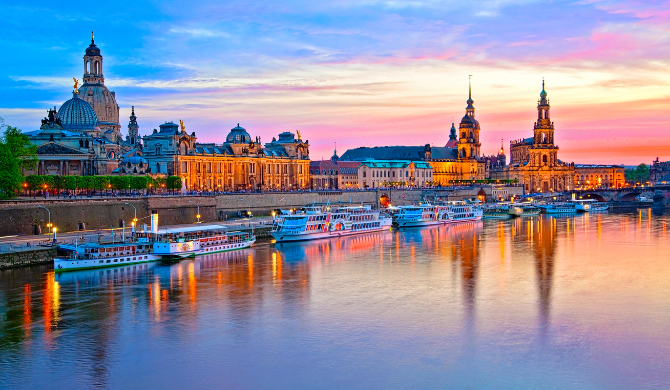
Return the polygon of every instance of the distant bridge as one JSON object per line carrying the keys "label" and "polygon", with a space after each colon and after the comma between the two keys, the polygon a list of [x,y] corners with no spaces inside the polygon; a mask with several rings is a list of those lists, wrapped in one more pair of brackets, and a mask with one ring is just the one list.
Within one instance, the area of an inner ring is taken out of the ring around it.
{"label": "distant bridge", "polygon": [[670,185],[661,185],[663,186],[643,187],[630,187],[615,189],[603,189],[581,190],[572,191],[577,198],[588,199],[594,199],[606,202],[637,202],[637,196],[643,196],[653,200],[654,204],[666,206],[670,205]]}

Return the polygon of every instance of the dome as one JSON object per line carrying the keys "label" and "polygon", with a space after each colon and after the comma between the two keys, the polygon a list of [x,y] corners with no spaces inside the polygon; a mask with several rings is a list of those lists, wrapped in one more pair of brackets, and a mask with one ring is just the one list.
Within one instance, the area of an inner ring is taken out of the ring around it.
{"label": "dome", "polygon": [[251,137],[244,128],[240,127],[239,122],[236,127],[231,130],[226,139],[226,143],[247,143],[251,142]]}
{"label": "dome", "polygon": [[63,103],[58,111],[58,116],[61,120],[64,129],[68,129],[83,130],[96,128],[98,124],[96,113],[89,103],[79,98],[78,93],[73,93],[73,98]]}
{"label": "dome", "polygon": [[88,56],[100,56],[100,50],[95,44],[93,39],[92,39],[90,44],[85,53]]}

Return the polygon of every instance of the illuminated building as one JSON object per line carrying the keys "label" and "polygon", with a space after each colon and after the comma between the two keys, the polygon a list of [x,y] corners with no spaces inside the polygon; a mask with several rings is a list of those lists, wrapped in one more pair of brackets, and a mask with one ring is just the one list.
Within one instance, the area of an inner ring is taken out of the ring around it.
{"label": "illuminated building", "polygon": [[448,142],[444,147],[438,147],[427,144],[423,146],[397,146],[363,147],[348,150],[341,156],[340,161],[364,161],[368,160],[426,162],[432,167],[430,184],[439,185],[451,185],[453,181],[466,180],[481,180],[486,178],[486,162],[480,154],[481,144],[479,140],[480,124],[475,118],[475,110],[470,87],[465,115],[459,123],[458,135],[453,123]]}
{"label": "illuminated building", "polygon": [[543,86],[537,106],[538,114],[537,120],[534,126],[534,137],[510,142],[510,164],[503,169],[493,170],[489,173],[492,179],[501,179],[516,180],[524,185],[526,191],[530,193],[539,192],[548,192],[570,190],[574,188],[575,166],[571,163],[565,163],[558,159],[558,147],[554,141],[554,125],[550,117],[550,106],[543,82]]}
{"label": "illuminated building", "polygon": [[587,164],[575,164],[575,175],[574,182],[575,188],[618,188],[624,186],[625,182],[625,167],[622,165],[609,165]]}
{"label": "illuminated building", "polygon": [[153,134],[144,137],[144,157],[148,162],[152,173],[180,176],[185,190],[239,190],[302,189],[309,185],[309,143],[298,138],[291,132],[284,132],[263,146],[259,137],[252,139],[245,129],[238,125],[231,130],[223,144],[207,143],[197,143],[195,132],[188,134],[182,121],[180,125],[170,122],[160,125],[160,131],[154,130]]}

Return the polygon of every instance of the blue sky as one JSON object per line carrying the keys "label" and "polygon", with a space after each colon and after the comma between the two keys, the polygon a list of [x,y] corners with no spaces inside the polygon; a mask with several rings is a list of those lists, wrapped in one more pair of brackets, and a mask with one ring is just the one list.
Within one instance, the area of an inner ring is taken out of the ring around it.
{"label": "blue sky", "polygon": [[670,4],[666,1],[555,1],[505,0],[470,2],[444,1],[288,1],[276,2],[254,1],[219,2],[74,2],[60,3],[36,1],[25,4],[3,2],[0,6],[4,19],[0,36],[5,55],[0,74],[0,117],[25,130],[36,130],[45,109],[71,98],[71,78],[83,76],[82,56],[93,29],[103,55],[106,84],[116,92],[124,128],[132,105],[136,106],[141,133],[146,134],[164,121],[181,119],[204,142],[220,142],[237,122],[266,141],[282,131],[299,129],[312,145],[312,158],[329,157],[336,141],[340,150],[365,145],[446,144],[452,119],[457,123],[464,112],[469,73],[473,75],[473,96],[482,128],[483,152],[494,153],[503,141],[530,136],[535,115],[535,104],[545,77],[562,157],[566,161],[628,163],[670,157],[668,73],[670,53]]}

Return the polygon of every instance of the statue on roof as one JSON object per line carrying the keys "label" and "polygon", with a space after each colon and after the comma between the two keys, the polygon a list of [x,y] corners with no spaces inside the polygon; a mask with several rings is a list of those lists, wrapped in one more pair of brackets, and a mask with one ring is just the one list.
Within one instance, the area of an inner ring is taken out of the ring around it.
{"label": "statue on roof", "polygon": [[78,90],[79,80],[78,80],[74,77],[72,78],[74,82],[74,92],[77,93],[78,93]]}
{"label": "statue on roof", "polygon": [[180,119],[179,121],[180,123],[181,132],[185,132],[185,126],[183,120]]}
{"label": "statue on roof", "polygon": [[297,139],[300,140],[301,140],[301,135],[300,130],[296,130],[297,135]]}

